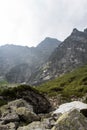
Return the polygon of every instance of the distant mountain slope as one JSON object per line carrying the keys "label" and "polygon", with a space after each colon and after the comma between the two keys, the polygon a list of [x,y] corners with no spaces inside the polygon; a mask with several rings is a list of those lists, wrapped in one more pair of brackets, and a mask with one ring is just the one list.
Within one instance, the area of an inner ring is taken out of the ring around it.
{"label": "distant mountain slope", "polygon": [[38,46],[37,44],[37,47],[35,49],[37,53],[36,54],[38,58],[40,60],[40,64],[41,62],[42,64],[46,62],[47,60],[48,62],[48,59],[53,52],[59,45],[61,42],[58,40],[54,38],[46,37],[48,38],[45,38],[41,43],[40,42]]}
{"label": "distant mountain slope", "polygon": [[34,66],[30,66],[27,64],[20,64],[18,65],[17,65],[11,69],[10,70],[5,76],[5,79],[6,77],[7,81],[10,81],[11,83],[15,83],[13,82],[18,83],[26,83],[34,70],[33,67]]}
{"label": "distant mountain slope", "polygon": [[47,38],[41,42],[37,47],[32,47],[30,48],[26,46],[25,47],[21,46],[13,45],[9,45],[1,46],[0,49],[0,76],[2,77],[6,77],[8,81],[15,82],[24,82],[26,78],[26,82],[28,80],[31,75],[31,72],[35,70],[38,67],[47,61],[47,60],[54,50],[60,43],[61,42],[56,39],[51,38]]}
{"label": "distant mountain slope", "polygon": [[61,43],[55,50],[50,57],[47,63],[45,64],[36,71],[31,77],[30,81],[36,84],[39,83],[43,82],[50,79],[54,78],[60,75],[73,70],[75,68],[79,66],[81,66],[85,64],[87,64],[87,29],[84,30],[84,32],[78,31],[77,29],[73,29],[73,31],[70,36]]}
{"label": "distant mountain slope", "polygon": [[[52,53],[55,49],[56,48],[57,48],[60,43],[61,42],[56,39],[47,37],[48,38],[44,38],[46,39],[42,41],[36,48],[39,52],[40,50],[43,58],[44,57],[44,59],[48,59],[48,58]],[[43,56],[45,55],[45,57]],[[55,44],[55,45],[54,46],[54,44]]]}

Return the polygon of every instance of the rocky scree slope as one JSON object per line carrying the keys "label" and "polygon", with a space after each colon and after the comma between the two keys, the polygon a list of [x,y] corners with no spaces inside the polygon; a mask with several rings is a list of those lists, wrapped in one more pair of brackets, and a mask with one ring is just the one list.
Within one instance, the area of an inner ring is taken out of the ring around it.
{"label": "rocky scree slope", "polygon": [[50,57],[47,63],[46,63],[41,67],[31,76],[30,81],[31,83],[36,84],[43,82],[47,80],[52,79],[65,73],[73,70],[73,69],[78,67],[79,66],[83,66],[81,65],[87,64],[87,29],[84,30],[84,32],[78,31],[77,29],[73,29],[73,31],[70,36],[63,41],[55,50]]}
{"label": "rocky scree slope", "polygon": [[[62,104],[56,111],[52,111],[51,113],[45,114],[36,114],[33,110],[33,106],[29,104],[29,103],[22,99],[20,99],[12,101],[7,104],[0,107],[0,129],[5,130],[78,130],[87,130],[87,119],[86,115],[85,115],[87,111],[87,104],[82,103],[77,101],[66,104]],[[67,110],[69,111],[61,113],[60,108],[63,112],[64,111],[63,107],[65,107],[65,105]],[[70,109],[70,110],[68,109],[69,107]],[[85,113],[84,112],[85,110]]]}

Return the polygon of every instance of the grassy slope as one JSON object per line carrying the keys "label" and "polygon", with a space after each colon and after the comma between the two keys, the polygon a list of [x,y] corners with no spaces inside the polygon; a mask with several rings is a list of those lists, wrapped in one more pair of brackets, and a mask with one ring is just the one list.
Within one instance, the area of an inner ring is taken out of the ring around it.
{"label": "grassy slope", "polygon": [[[64,75],[51,81],[49,81],[45,83],[42,84],[42,85],[35,87],[35,89],[42,93],[47,94],[49,96],[55,96],[59,94],[62,94],[62,96],[67,97],[74,97],[72,96],[82,97],[86,92],[87,94],[87,65],[85,66],[75,70],[74,71]],[[27,86],[25,85],[23,86],[26,86],[26,87],[21,86],[15,87],[17,88],[13,87],[13,86],[18,86],[16,85],[18,84],[14,85],[13,84],[12,87],[6,87],[9,86],[9,84],[8,83],[3,81],[3,82],[0,83],[0,96],[6,96],[10,98],[15,97],[16,95],[17,90],[20,91],[22,90],[20,89],[25,89],[26,91],[26,88]],[[0,105],[2,105],[6,103],[4,100],[0,99]],[[3,87],[4,85],[5,87]]]}
{"label": "grassy slope", "polygon": [[51,81],[49,81],[45,83],[44,83],[36,88],[38,90],[42,93],[45,93],[49,95],[50,96],[54,96],[58,94],[62,94],[62,95],[67,97],[78,96],[83,96],[86,92],[87,94],[87,65],[83,67],[81,67],[78,69],[74,70],[74,71],[67,74],[65,74],[62,76]]}

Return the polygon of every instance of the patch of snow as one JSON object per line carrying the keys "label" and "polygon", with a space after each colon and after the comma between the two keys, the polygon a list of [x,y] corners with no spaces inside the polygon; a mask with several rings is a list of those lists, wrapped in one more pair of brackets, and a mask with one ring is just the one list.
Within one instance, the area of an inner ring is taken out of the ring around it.
{"label": "patch of snow", "polygon": [[76,59],[74,59],[74,62],[78,64],[80,62]]}
{"label": "patch of snow", "polygon": [[85,52],[85,49],[78,47],[80,48],[76,48],[76,49],[81,51],[84,52]]}
{"label": "patch of snow", "polygon": [[69,50],[71,50],[71,48],[66,48]]}
{"label": "patch of snow", "polygon": [[50,78],[49,74],[48,76],[44,77],[43,81],[44,80],[49,80]]}
{"label": "patch of snow", "polygon": [[61,113],[62,113],[62,114],[71,110],[76,109],[80,111],[82,109],[87,109],[87,104],[83,103],[79,101],[72,101],[74,102],[67,103],[60,105],[58,109],[53,112],[54,114]]}
{"label": "patch of snow", "polygon": [[43,73],[46,73],[47,70],[44,70]]}

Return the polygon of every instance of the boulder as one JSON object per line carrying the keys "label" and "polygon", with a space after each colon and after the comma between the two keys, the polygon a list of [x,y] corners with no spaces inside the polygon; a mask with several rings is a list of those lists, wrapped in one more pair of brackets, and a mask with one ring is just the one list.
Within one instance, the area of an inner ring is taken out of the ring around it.
{"label": "boulder", "polygon": [[20,127],[16,130],[50,130],[45,126],[47,126],[47,122],[43,122],[37,121],[38,122],[33,122],[26,126]]}
{"label": "boulder", "polygon": [[87,118],[82,115],[78,110],[74,109],[75,110],[72,110],[63,114],[62,113],[62,117],[61,115],[58,120],[57,119],[55,126],[51,129],[54,130],[87,130]]}
{"label": "boulder", "polygon": [[6,124],[10,122],[18,122],[19,120],[19,116],[14,112],[10,113],[8,113],[8,114],[1,117],[1,121],[2,120],[4,124]]}
{"label": "boulder", "polygon": [[14,112],[14,110],[15,112],[17,108],[23,107],[28,108],[29,111],[33,112],[33,106],[26,102],[26,101],[22,99],[19,99],[12,101],[7,104],[8,105],[3,105],[0,109],[0,111],[1,115],[5,114],[3,115],[10,113]]}
{"label": "boulder", "polygon": [[39,116],[33,112],[33,107],[26,102],[25,100],[20,99],[18,100],[12,101],[8,103],[8,104],[1,107],[0,110],[0,123],[1,125],[10,123],[11,122],[15,124],[18,124],[18,126],[23,123],[31,123],[31,122],[40,120]]}
{"label": "boulder", "polygon": [[22,99],[19,99],[12,101],[8,103],[8,106],[12,108],[13,107],[14,109],[14,107],[18,108],[21,107],[25,107],[29,109],[31,111],[33,111],[33,106],[31,105],[27,102],[21,98]]}
{"label": "boulder", "polygon": [[79,111],[83,109],[87,109],[87,104],[83,103],[79,101],[72,101],[74,102],[67,103],[60,105],[58,109],[54,111],[54,114],[62,113],[62,114],[71,110],[75,109],[79,110]]}
{"label": "boulder", "polygon": [[6,125],[0,125],[0,130],[16,130],[16,125],[14,123],[10,123]]}
{"label": "boulder", "polygon": [[9,127],[6,125],[0,125],[0,130],[9,130]]}
{"label": "boulder", "polygon": [[16,130],[17,128],[17,124],[10,122],[12,123],[7,124],[7,125],[9,128],[9,130]]}
{"label": "boulder", "polygon": [[50,117],[51,118],[44,118],[43,120],[39,121],[35,121],[27,125],[27,126],[20,127],[16,130],[51,130],[51,129],[54,125],[55,124],[55,120]]}
{"label": "boulder", "polygon": [[33,112],[28,109],[29,108],[23,107],[18,108],[16,109],[16,113],[17,113],[21,120],[26,122],[29,123],[33,121],[40,120],[40,118]]}

